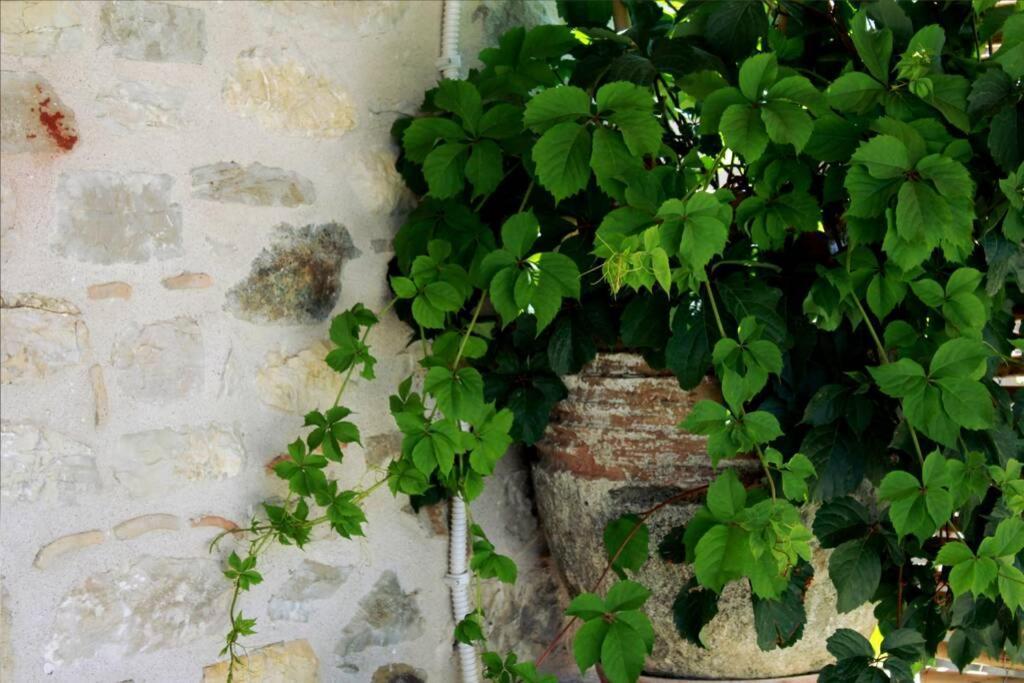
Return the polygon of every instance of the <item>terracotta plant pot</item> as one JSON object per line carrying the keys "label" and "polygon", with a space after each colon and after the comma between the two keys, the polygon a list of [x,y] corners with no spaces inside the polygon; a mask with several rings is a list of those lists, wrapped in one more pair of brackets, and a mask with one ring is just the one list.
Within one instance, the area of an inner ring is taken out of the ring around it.
{"label": "terracotta plant pot", "polygon": [[[719,397],[717,385],[709,380],[691,392],[681,390],[673,376],[652,371],[638,354],[610,353],[600,355],[577,376],[566,378],[569,396],[555,408],[552,421],[538,447],[540,457],[533,470],[539,513],[554,557],[569,586],[576,591],[592,590],[607,561],[602,538],[605,524],[623,514],[643,512],[676,493],[710,483],[715,472],[705,451],[705,439],[684,432],[676,427],[698,400]],[[718,614],[705,628],[702,636],[709,649],[698,648],[678,635],[673,622],[672,604],[680,588],[692,576],[691,568],[651,559],[636,578],[654,592],[646,607],[656,632],[656,646],[646,665],[647,674],[682,678],[747,679],[787,677],[816,671],[834,660],[826,650],[826,638],[838,628],[852,628],[868,636],[875,624],[870,605],[841,616],[836,610],[836,594],[827,572],[828,551],[816,549],[813,558],[815,577],[806,594],[807,621],[803,638],[791,647],[764,652],[758,647],[748,585],[737,581],[723,589]],[[668,506],[649,519],[652,551],[670,529],[687,521],[699,507],[699,501]],[[756,477],[760,467],[756,461],[739,459],[719,464],[740,469],[741,478]]]}

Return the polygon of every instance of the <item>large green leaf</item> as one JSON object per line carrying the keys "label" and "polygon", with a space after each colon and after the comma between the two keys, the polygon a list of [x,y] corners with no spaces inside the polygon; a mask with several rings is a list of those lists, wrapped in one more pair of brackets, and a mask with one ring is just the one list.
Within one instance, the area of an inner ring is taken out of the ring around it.
{"label": "large green leaf", "polygon": [[590,176],[591,136],[585,127],[576,123],[564,122],[553,126],[542,135],[533,148],[532,154],[537,170],[537,176],[542,186],[549,190],[557,201],[573,195],[585,188]]}
{"label": "large green leaf", "polygon": [[574,86],[561,86],[540,91],[527,102],[523,120],[525,125],[537,132],[543,132],[560,123],[573,121],[590,114],[591,106],[591,98],[585,91]]}
{"label": "large green leaf", "polygon": [[721,117],[719,127],[723,140],[728,147],[738,152],[749,162],[756,161],[763,154],[768,143],[768,136],[758,110],[747,104],[735,104],[727,107]]}

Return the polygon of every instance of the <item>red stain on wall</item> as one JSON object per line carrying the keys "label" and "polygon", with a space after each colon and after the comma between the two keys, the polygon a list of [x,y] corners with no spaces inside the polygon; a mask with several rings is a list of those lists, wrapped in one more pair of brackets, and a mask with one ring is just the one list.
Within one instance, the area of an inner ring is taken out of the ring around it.
{"label": "red stain on wall", "polygon": [[77,132],[64,121],[64,113],[54,108],[51,104],[51,98],[48,97],[39,102],[39,119],[41,124],[58,148],[67,151],[71,150],[78,141]]}

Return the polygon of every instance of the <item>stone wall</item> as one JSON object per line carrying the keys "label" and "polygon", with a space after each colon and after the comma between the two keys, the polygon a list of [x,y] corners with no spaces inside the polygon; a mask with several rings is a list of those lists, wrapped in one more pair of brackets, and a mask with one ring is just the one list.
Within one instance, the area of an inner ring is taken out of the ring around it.
{"label": "stone wall", "polygon": [[[227,586],[219,567],[233,540],[211,555],[206,546],[214,535],[252,517],[260,501],[282,491],[266,466],[295,434],[304,411],[331,402],[339,380],[322,362],[329,316],[359,301],[377,309],[385,302],[390,240],[411,200],[394,170],[389,126],[400,113],[412,113],[435,78],[441,8],[438,1],[29,2],[0,1],[2,80],[0,379],[2,385],[0,575],[0,678],[4,681],[220,681],[225,673],[216,664],[226,626]],[[259,619],[246,681],[454,681],[445,570],[446,537],[443,509],[415,513],[382,489],[368,499],[369,537],[351,542],[321,536],[304,551],[273,549],[263,560],[264,583],[245,596],[244,612]],[[527,495],[524,465],[509,459],[474,510],[500,548],[521,561],[522,586],[484,592],[498,646],[534,650],[558,627],[556,581],[538,556],[542,543]],[[350,449],[341,472],[349,483],[372,483],[399,443],[386,412],[388,391],[415,366],[402,324],[389,318],[370,340],[381,358],[378,382],[358,382],[350,400],[367,447]],[[464,9],[464,49],[468,56],[511,24],[553,19],[551,2],[469,0]]]}

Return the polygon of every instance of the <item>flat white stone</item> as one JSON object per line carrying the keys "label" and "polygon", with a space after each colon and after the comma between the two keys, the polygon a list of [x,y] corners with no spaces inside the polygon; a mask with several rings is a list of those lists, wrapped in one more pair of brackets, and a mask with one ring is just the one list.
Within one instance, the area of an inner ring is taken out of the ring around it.
{"label": "flat white stone", "polygon": [[182,111],[188,93],[183,89],[152,83],[143,83],[132,81],[121,81],[97,93],[97,117],[114,128],[120,130],[143,130],[151,128],[162,128],[175,129],[183,126]]}
{"label": "flat white stone", "polygon": [[333,346],[325,341],[320,341],[294,355],[286,355],[275,351],[267,355],[265,365],[258,369],[256,377],[259,398],[263,403],[283,411],[302,415],[316,407],[325,409],[331,405],[341,382],[341,376],[328,366],[324,359]]}
{"label": "flat white stone", "polygon": [[104,4],[100,11],[100,21],[102,29],[101,40],[103,44],[112,45],[117,56],[129,59],[160,62],[202,63],[206,48],[204,10],[144,0],[115,0]]}
{"label": "flat white stone", "polygon": [[26,294],[0,297],[0,384],[28,383],[45,378],[63,369],[80,365],[88,343],[88,337],[84,323],[73,305],[61,299]]}
{"label": "flat white stone", "polygon": [[5,154],[69,152],[80,140],[74,112],[62,102],[47,80],[32,72],[0,71],[0,143]]}
{"label": "flat white stone", "polygon": [[258,206],[280,206],[293,207],[314,202],[316,197],[314,186],[310,180],[296,173],[278,168],[265,166],[257,162],[245,166],[232,162],[220,162],[191,169],[193,197],[209,200]]}
{"label": "flat white stone", "polygon": [[115,342],[111,360],[113,366],[118,370],[117,377],[118,384],[124,393],[133,399],[148,403],[161,404],[198,395],[203,388],[205,368],[203,338],[198,323],[192,318],[178,317],[171,320],[156,322],[134,331],[130,329]]}
{"label": "flat white stone", "polygon": [[293,134],[314,137],[339,137],[356,126],[355,109],[347,92],[342,86],[316,70],[290,56],[286,51],[254,48],[240,54],[222,90],[222,97],[227,106],[241,115],[254,117],[267,128]]}
{"label": "flat white stone", "polygon": [[339,657],[344,658],[372,647],[388,647],[404,641],[414,640],[424,633],[424,620],[418,606],[415,594],[403,591],[394,572],[385,571],[368,594],[361,599],[356,613],[342,632],[342,638],[335,651]]}
{"label": "flat white stone", "polygon": [[182,254],[181,238],[182,222],[181,207],[171,201],[170,192],[174,182],[171,176],[163,174],[125,173],[106,171],[78,171],[61,174],[57,190],[57,239],[53,247],[60,254],[83,261],[103,264],[144,262],[153,257],[164,259]]}
{"label": "flat white stone", "polygon": [[353,167],[352,180],[359,198],[367,211],[386,214],[394,214],[410,210],[416,201],[395,166],[396,156],[389,150],[366,150],[359,154],[357,164]]}
{"label": "flat white stone", "polygon": [[[319,662],[314,650],[306,640],[296,640],[287,642],[272,644],[253,650],[235,665],[233,679],[235,683],[318,683],[320,679],[318,674]],[[226,683],[229,663],[222,662],[203,668],[203,683]]]}
{"label": "flat white stone", "polygon": [[206,425],[179,429],[166,428],[126,434],[120,438],[118,456],[113,465],[113,477],[134,497],[148,497],[168,492],[169,486],[205,481],[214,481],[236,476],[241,470],[245,457],[244,449],[239,437],[234,431],[219,425]]}
{"label": "flat white stone", "polygon": [[21,56],[40,57],[77,51],[84,41],[80,4],[66,0],[40,0],[36,1],[6,0],[0,3],[0,53]]}
{"label": "flat white stone", "polygon": [[301,622],[307,622],[314,607],[310,602],[327,598],[335,594],[352,572],[352,566],[333,566],[305,559],[297,569],[291,571],[287,581],[271,598],[268,607],[268,613],[271,619]]}
{"label": "flat white stone", "polygon": [[75,504],[90,495],[99,492],[102,485],[92,448],[57,431],[33,424],[6,422],[0,424],[0,496],[4,501],[45,505],[61,504]]}
{"label": "flat white stone", "polygon": [[224,626],[230,584],[224,579],[218,560],[203,558],[173,558],[144,556],[130,566],[88,576],[66,594],[57,609],[52,636],[45,649],[45,662],[54,667],[79,659],[102,657],[109,662],[140,653],[180,646],[218,631]]}

